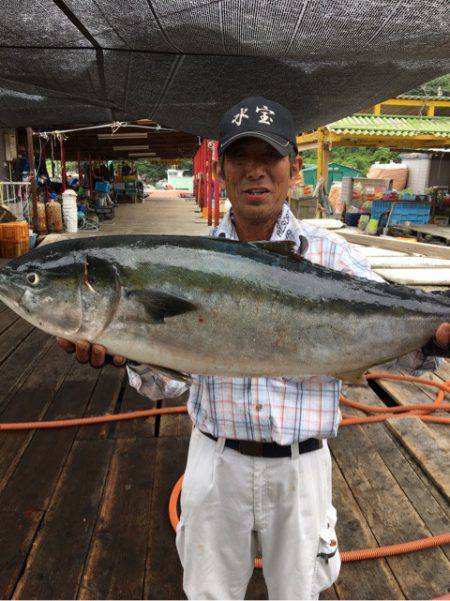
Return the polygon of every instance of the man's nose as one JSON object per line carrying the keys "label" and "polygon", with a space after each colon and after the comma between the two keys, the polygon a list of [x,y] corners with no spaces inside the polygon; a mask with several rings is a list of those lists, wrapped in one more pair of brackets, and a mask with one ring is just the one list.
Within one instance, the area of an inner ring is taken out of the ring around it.
{"label": "man's nose", "polygon": [[253,159],[246,161],[246,176],[251,179],[259,179],[265,175],[265,166],[263,162]]}

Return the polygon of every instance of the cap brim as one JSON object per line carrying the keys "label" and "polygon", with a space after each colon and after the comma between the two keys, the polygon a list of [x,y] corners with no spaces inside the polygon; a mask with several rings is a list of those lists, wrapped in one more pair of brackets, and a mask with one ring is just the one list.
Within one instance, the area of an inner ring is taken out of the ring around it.
{"label": "cap brim", "polygon": [[244,138],[248,137],[261,139],[265,141],[275,148],[281,156],[285,156],[290,155],[291,149],[296,147],[292,143],[281,137],[273,134],[269,135],[256,131],[246,131],[234,135],[222,144],[219,144],[218,155],[221,156],[223,152],[238,140]]}

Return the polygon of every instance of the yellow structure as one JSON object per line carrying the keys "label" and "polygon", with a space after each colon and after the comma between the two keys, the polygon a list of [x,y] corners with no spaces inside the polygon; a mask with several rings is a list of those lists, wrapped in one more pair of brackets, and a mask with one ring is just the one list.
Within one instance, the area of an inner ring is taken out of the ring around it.
{"label": "yellow structure", "polygon": [[[369,113],[356,114],[319,128],[312,132],[302,134],[296,138],[299,151],[317,149],[318,155],[317,177],[327,181],[329,155],[333,145],[357,147],[386,147],[397,150],[412,150],[450,147],[450,101],[442,99],[423,99],[407,96],[387,100],[374,106]],[[388,114],[385,109],[394,106],[401,114]],[[440,115],[434,115],[438,109]]]}

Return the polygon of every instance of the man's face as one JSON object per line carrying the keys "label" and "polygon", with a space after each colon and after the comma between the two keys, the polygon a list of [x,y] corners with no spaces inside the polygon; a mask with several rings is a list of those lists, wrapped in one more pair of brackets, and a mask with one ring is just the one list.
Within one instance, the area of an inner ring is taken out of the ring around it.
{"label": "man's face", "polygon": [[219,174],[222,182],[225,186],[236,217],[242,221],[256,224],[276,220],[287,195],[292,178],[298,174],[300,160],[296,159],[291,171],[289,156],[283,157],[269,144],[261,139],[248,137],[237,141],[225,153],[223,172]]}

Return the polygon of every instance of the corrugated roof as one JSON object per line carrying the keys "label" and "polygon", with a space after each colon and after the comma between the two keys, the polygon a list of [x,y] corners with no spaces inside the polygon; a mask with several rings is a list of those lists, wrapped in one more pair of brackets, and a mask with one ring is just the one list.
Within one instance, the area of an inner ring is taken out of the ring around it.
{"label": "corrugated roof", "polygon": [[450,102],[450,95],[442,94],[444,95],[419,95],[405,94],[401,94],[396,97],[398,99],[416,100],[431,101],[446,101]]}
{"label": "corrugated roof", "polygon": [[424,117],[401,115],[381,115],[357,114],[352,116],[346,117],[327,126],[328,129],[338,134],[351,134],[368,135],[391,136],[403,136],[408,137],[420,135],[432,135],[438,137],[450,137],[450,117]]}

